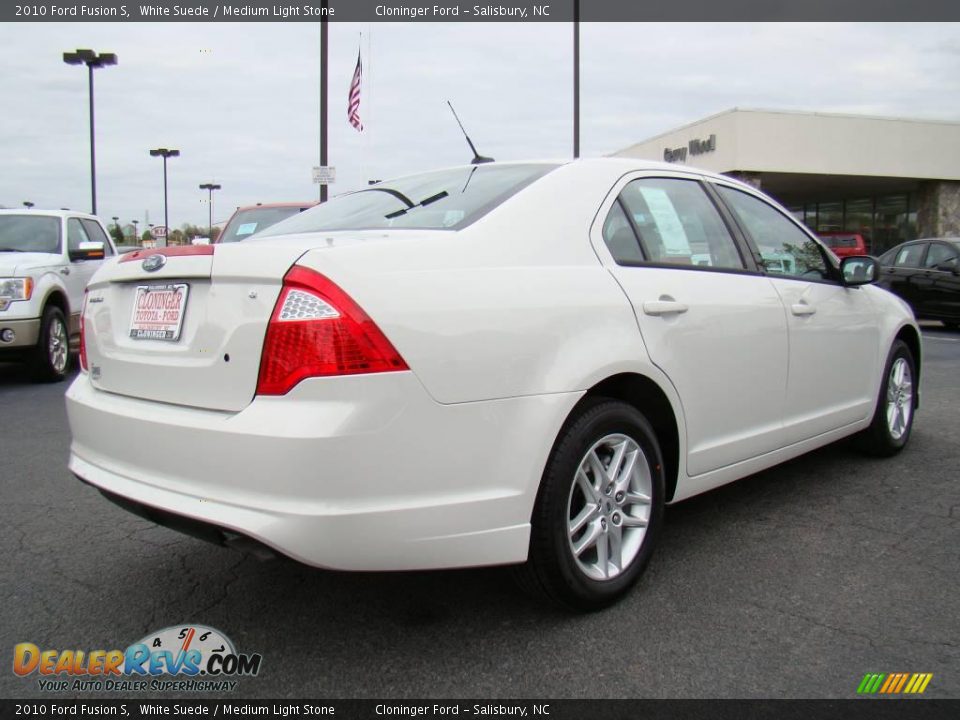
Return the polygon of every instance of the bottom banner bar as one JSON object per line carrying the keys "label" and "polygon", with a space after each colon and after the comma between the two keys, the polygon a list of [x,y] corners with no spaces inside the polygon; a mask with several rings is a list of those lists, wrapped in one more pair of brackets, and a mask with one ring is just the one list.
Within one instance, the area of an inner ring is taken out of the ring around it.
{"label": "bottom banner bar", "polygon": [[198,718],[270,717],[274,718],[325,717],[364,720],[381,720],[401,718],[543,718],[547,720],[697,720],[701,719],[742,720],[860,720],[935,720],[960,718],[960,700],[880,699],[860,699],[845,700],[553,700],[549,699],[501,700],[235,700],[193,699],[171,700],[0,700],[0,718],[110,717],[135,718],[171,716]]}

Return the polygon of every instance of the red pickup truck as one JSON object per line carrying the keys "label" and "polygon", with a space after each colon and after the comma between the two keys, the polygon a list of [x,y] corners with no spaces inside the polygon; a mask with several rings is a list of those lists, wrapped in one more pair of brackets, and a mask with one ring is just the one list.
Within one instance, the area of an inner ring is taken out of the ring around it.
{"label": "red pickup truck", "polygon": [[821,233],[818,235],[824,243],[840,258],[857,255],[868,255],[866,243],[862,235],[855,233],[834,231]]}

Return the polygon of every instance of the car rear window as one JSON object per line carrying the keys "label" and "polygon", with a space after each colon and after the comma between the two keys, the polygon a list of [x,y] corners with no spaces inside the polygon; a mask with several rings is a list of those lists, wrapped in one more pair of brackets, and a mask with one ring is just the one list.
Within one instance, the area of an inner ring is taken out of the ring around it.
{"label": "car rear window", "polygon": [[290,206],[286,207],[259,207],[238,211],[230,220],[217,240],[218,243],[234,242],[244,240],[257,233],[303,211],[305,209],[297,206]]}
{"label": "car rear window", "polygon": [[323,231],[404,228],[458,230],[472,223],[522,189],[558,166],[551,164],[488,164],[431,172],[380,183],[359,191],[336,197],[325,203],[276,225],[257,237]]}
{"label": "car rear window", "polygon": [[0,251],[61,253],[60,219],[55,217],[32,215],[0,215]]}

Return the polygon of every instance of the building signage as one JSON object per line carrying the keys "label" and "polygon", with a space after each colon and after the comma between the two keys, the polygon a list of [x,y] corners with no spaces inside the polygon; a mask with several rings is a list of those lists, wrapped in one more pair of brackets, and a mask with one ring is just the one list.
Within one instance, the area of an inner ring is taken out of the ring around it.
{"label": "building signage", "polygon": [[696,156],[708,152],[712,152],[716,150],[716,138],[715,134],[711,134],[706,140],[700,139],[694,139],[689,141],[686,147],[672,148],[665,148],[663,155],[665,162],[685,162],[688,154]]}
{"label": "building signage", "polygon": [[335,181],[336,171],[334,166],[313,166],[313,183],[324,185],[333,184]]}

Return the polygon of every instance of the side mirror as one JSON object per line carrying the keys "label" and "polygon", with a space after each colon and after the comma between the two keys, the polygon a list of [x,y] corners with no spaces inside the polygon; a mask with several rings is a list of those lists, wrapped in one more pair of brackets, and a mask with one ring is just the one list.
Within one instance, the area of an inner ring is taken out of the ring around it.
{"label": "side mirror", "polygon": [[960,267],[958,267],[958,263],[956,257],[945,262],[938,264],[935,269],[939,271],[950,272],[955,275],[960,275]]}
{"label": "side mirror", "polygon": [[104,242],[83,242],[79,243],[78,248],[69,250],[69,257],[71,261],[79,261],[103,259],[105,255]]}
{"label": "side mirror", "polygon": [[841,261],[840,270],[843,286],[854,287],[875,282],[879,275],[880,266],[875,258],[867,256],[848,256]]}

